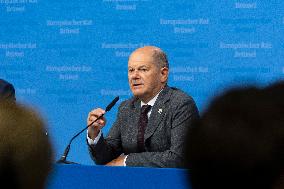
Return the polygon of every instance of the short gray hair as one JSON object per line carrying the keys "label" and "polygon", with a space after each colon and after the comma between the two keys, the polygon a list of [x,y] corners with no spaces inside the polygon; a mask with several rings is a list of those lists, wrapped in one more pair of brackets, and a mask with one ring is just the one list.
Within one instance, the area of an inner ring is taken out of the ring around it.
{"label": "short gray hair", "polygon": [[153,51],[153,58],[158,65],[158,66],[162,68],[164,67],[169,68],[169,64],[168,62],[167,55],[159,48],[155,48]]}

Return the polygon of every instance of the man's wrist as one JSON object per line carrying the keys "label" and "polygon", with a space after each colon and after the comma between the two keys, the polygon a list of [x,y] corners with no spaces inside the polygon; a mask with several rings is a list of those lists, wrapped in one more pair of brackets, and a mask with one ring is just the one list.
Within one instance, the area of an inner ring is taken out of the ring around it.
{"label": "man's wrist", "polygon": [[92,127],[89,127],[87,133],[88,133],[88,137],[92,139],[92,140],[96,140],[94,139],[99,135],[100,131],[100,129]]}
{"label": "man's wrist", "polygon": [[89,134],[89,129],[87,132],[87,140],[90,145],[96,145],[98,142],[102,134],[102,132],[100,129],[99,132],[95,138],[94,139],[90,138],[88,132]]}

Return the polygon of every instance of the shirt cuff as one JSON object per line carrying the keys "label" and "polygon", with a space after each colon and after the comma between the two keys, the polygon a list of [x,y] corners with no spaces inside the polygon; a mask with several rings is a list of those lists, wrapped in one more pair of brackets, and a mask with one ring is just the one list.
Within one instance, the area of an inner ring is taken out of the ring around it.
{"label": "shirt cuff", "polygon": [[123,166],[126,166],[126,160],[128,156],[127,154],[124,159]]}
{"label": "shirt cuff", "polygon": [[87,136],[88,144],[91,145],[96,145],[98,142],[102,134],[102,133],[101,129],[100,131],[96,138],[93,140],[90,138],[89,139],[88,132],[87,130]]}

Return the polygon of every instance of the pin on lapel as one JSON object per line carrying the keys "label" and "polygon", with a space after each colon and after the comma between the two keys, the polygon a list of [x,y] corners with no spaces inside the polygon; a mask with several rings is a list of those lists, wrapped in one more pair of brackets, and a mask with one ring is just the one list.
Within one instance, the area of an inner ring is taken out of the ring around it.
{"label": "pin on lapel", "polygon": [[162,109],[159,109],[158,112],[160,115],[162,113]]}

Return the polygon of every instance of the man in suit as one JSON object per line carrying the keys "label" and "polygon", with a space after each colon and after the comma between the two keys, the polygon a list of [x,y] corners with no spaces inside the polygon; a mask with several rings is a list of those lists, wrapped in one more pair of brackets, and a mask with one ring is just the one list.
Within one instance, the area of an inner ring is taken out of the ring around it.
{"label": "man in suit", "polygon": [[[146,46],[135,50],[130,56],[128,63],[128,73],[129,85],[134,97],[121,103],[116,120],[105,139],[100,129],[106,124],[105,118],[100,119],[88,128],[88,143],[91,156],[97,164],[105,164],[113,166],[135,166],[158,167],[184,167],[184,147],[187,130],[191,125],[192,121],[198,117],[198,111],[193,99],[182,91],[178,89],[167,86],[169,67],[166,55],[161,49],[153,46]],[[98,108],[90,112],[86,123],[88,124],[106,112],[102,109]]]}

